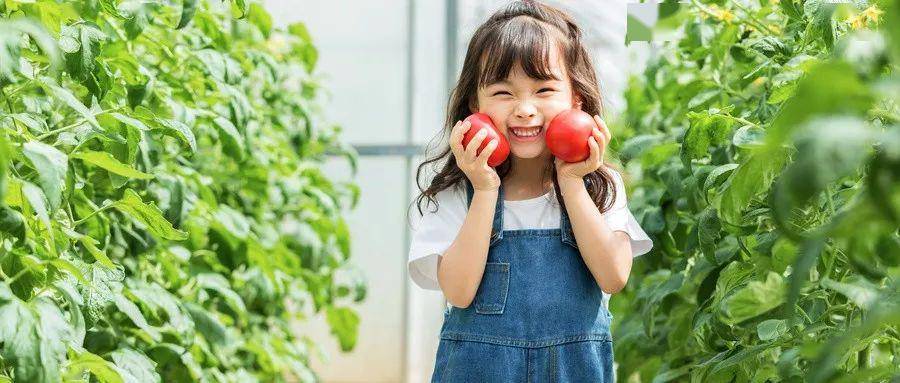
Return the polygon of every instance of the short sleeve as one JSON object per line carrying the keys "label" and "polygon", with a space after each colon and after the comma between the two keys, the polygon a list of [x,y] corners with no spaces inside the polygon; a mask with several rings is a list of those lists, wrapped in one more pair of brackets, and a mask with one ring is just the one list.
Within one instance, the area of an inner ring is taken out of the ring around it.
{"label": "short sleeve", "polygon": [[633,258],[642,255],[650,251],[653,245],[652,241],[639,224],[628,208],[626,192],[624,182],[620,174],[614,170],[610,169],[616,190],[616,198],[611,208],[608,212],[604,213],[607,223],[613,231],[622,231],[629,235]]}
{"label": "short sleeve", "polygon": [[[415,220],[416,224],[413,226],[408,259],[408,272],[411,279],[415,284],[424,289],[435,290],[440,290],[437,278],[438,259],[451,245],[462,226],[467,210],[465,198],[456,187],[451,187],[437,193],[436,198],[438,205],[436,212],[433,204],[425,204],[422,215]],[[415,209],[414,213],[417,217],[419,210]]]}

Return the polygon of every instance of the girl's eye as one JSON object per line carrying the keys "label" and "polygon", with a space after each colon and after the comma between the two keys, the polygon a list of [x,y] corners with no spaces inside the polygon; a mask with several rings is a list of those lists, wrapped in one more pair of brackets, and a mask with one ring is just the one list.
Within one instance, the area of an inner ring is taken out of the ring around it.
{"label": "girl's eye", "polygon": [[499,91],[492,94],[495,96],[501,94],[509,94],[508,92],[504,91]]}
{"label": "girl's eye", "polygon": [[546,91],[544,90],[549,91],[554,91],[554,89],[550,88],[543,88],[538,92],[540,93]]}

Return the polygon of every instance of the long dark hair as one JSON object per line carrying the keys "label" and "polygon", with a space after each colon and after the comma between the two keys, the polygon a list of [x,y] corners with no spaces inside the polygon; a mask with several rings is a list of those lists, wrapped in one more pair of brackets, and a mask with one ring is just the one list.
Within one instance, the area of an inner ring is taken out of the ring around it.
{"label": "long dark hair", "polygon": [[[444,151],[418,165],[415,182],[421,192],[414,202],[422,215],[422,202],[426,198],[437,207],[436,194],[449,187],[464,185],[466,174],[458,167],[449,144],[449,135],[456,121],[464,120],[477,106],[477,91],[481,85],[506,79],[516,63],[520,63],[528,77],[540,80],[555,79],[549,64],[549,50],[555,44],[563,52],[567,72],[570,77],[573,90],[582,102],[581,109],[591,115],[600,115],[602,108],[599,86],[591,60],[581,42],[581,30],[565,12],[533,0],[514,1],[496,12],[476,30],[469,43],[459,79],[450,96],[442,139]],[[610,209],[615,199],[615,189],[612,177],[603,167],[585,176],[587,190],[600,211],[605,212]],[[443,168],[435,175],[427,189],[423,189],[419,179],[423,169],[426,165],[444,160]],[[546,170],[551,175],[557,200],[561,208],[565,207],[560,191],[555,167],[551,159]],[[512,162],[508,159],[495,169],[501,180],[509,173]]]}

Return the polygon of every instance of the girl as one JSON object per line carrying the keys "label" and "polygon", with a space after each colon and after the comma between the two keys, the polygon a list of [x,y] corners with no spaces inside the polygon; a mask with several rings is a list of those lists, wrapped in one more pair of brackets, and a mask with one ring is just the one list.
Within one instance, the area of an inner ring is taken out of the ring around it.
{"label": "girl", "polygon": [[[601,161],[611,134],[599,116],[602,105],[593,66],[580,40],[581,30],[566,13],[534,1],[517,1],[498,11],[477,29],[469,44],[458,84],[452,92],[445,129],[449,131],[449,148],[418,166],[417,181],[424,165],[447,158],[444,166],[416,201],[420,214],[423,197],[438,205],[436,210],[423,215],[411,241],[408,267],[413,282],[424,288],[441,290],[450,304],[444,314],[432,382],[517,381],[613,381],[612,351],[608,297],[625,287],[633,257],[648,252],[653,244],[627,209],[624,185],[621,176]],[[596,126],[589,141],[590,157],[581,163],[566,163],[552,156],[543,139],[548,123],[560,112],[576,107],[594,116]],[[487,159],[496,147],[495,140],[477,154],[484,136],[476,136],[464,149],[461,139],[470,126],[459,121],[474,112],[486,113],[509,141],[511,154],[496,170],[487,165]]]}

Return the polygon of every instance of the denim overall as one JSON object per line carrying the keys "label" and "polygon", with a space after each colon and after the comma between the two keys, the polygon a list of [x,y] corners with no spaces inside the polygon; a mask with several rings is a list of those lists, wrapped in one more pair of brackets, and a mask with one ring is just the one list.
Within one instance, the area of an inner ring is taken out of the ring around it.
{"label": "denim overall", "polygon": [[[500,186],[485,270],[473,302],[468,308],[449,307],[445,312],[432,382],[614,382],[613,353],[610,326],[612,316],[602,302],[602,292],[581,257],[565,208],[561,207],[560,228],[503,230],[503,190]],[[467,179],[467,205],[471,205],[473,190]]]}

